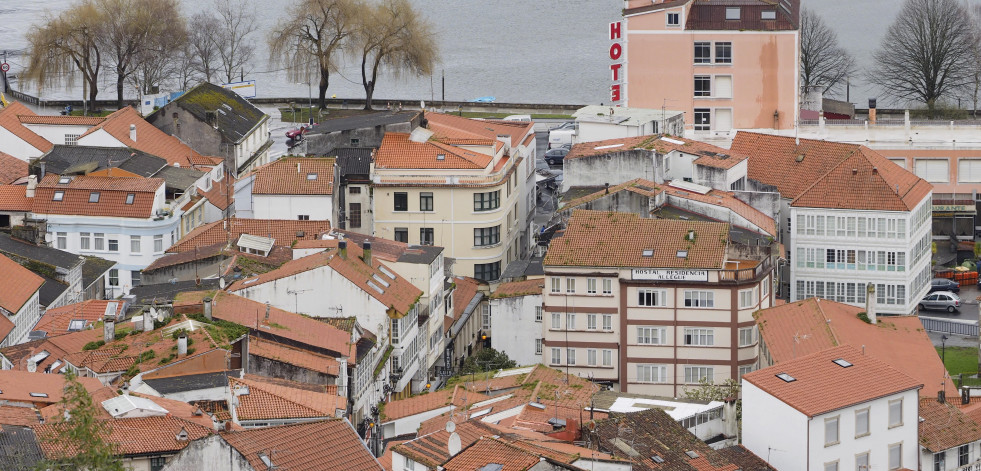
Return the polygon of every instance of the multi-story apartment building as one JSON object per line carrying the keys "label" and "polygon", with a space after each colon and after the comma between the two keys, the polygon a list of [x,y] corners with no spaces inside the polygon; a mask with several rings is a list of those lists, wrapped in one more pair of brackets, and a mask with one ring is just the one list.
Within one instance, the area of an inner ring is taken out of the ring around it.
{"label": "multi-story apartment building", "polygon": [[546,280],[544,292],[544,363],[568,369],[569,373],[612,383],[619,391],[674,397],[703,380],[717,383],[752,370],[757,360],[757,334],[752,312],[772,305],[772,260],[767,247],[737,245],[730,240],[728,223],[641,218],[634,214],[580,210],[573,213],[563,236],[553,239],[544,262]]}
{"label": "multi-story apartment building", "polygon": [[918,442],[919,408],[918,392],[922,383],[850,345],[845,345],[815,353],[747,374],[742,381],[742,437],[744,446],[778,470],[819,470],[920,469]]}
{"label": "multi-story apartment building", "polygon": [[697,135],[724,135],[735,129],[793,129],[798,112],[799,0],[626,0],[622,21],[611,24],[609,32],[613,103],[643,108],[679,110],[685,112],[686,129]]}
{"label": "multi-story apartment building", "polygon": [[911,314],[927,290],[931,276],[931,184],[897,166],[878,153],[864,146],[740,132],[733,141],[732,150],[750,155],[748,178],[777,188],[781,198],[781,215],[786,224],[782,229],[790,263],[790,296],[793,301],[815,296],[864,307],[868,282],[873,280],[879,314]]}
{"label": "multi-story apartment building", "polygon": [[372,165],[374,235],[412,244],[443,246],[446,256],[454,258],[453,273],[487,281],[498,279],[508,263],[521,257],[530,247],[531,239],[528,221],[534,207],[534,195],[527,182],[528,173],[533,173],[535,140],[532,123],[515,124],[510,122],[478,121],[448,115],[426,114],[428,129],[418,128],[411,133],[386,133]]}
{"label": "multi-story apartment building", "polygon": [[333,216],[333,193],[335,160],[331,158],[303,157],[287,157],[273,162],[255,170],[251,185],[244,188],[238,195],[251,201],[249,205],[255,218],[264,219],[331,220]]}

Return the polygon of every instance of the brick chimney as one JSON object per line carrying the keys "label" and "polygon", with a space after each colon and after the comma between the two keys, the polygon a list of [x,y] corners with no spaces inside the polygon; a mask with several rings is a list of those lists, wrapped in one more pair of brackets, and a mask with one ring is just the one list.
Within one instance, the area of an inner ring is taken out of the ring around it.
{"label": "brick chimney", "polygon": [[38,178],[34,175],[29,175],[26,188],[26,192],[25,196],[28,198],[34,198],[36,189],[38,182]]}
{"label": "brick chimney", "polygon": [[338,241],[338,252],[339,256],[343,259],[347,259],[347,243],[345,240],[342,240]]}
{"label": "brick chimney", "polygon": [[116,316],[111,314],[105,315],[103,320],[104,324],[104,337],[103,339],[107,344],[115,340],[115,326]]}
{"label": "brick chimney", "polygon": [[363,261],[371,267],[372,250],[371,246],[371,242],[367,240],[363,242]]}
{"label": "brick chimney", "polygon": [[134,124],[130,124],[129,132],[129,136],[131,141],[136,142],[137,140],[137,132],[136,125]]}

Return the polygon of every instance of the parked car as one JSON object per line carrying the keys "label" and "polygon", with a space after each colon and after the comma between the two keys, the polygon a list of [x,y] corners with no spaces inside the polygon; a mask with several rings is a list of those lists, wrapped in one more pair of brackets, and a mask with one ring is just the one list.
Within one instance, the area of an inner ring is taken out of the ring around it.
{"label": "parked car", "polygon": [[939,291],[930,293],[919,302],[919,310],[926,310],[931,309],[938,310],[945,310],[950,313],[952,313],[960,309],[961,301],[958,295],[948,291]]}
{"label": "parked car", "polygon": [[544,160],[550,165],[554,165],[561,164],[566,156],[569,152],[569,149],[563,148],[554,148],[545,152]]}
{"label": "parked car", "polygon": [[960,292],[960,284],[957,282],[949,279],[943,278],[935,278],[932,279],[930,288],[929,292],[942,291],[948,291],[956,293]]}

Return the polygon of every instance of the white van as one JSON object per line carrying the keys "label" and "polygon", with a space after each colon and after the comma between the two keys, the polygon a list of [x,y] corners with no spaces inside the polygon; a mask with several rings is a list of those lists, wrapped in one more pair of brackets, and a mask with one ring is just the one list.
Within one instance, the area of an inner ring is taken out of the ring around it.
{"label": "white van", "polygon": [[553,128],[549,131],[548,144],[548,149],[559,147],[566,144],[571,145],[576,134],[575,123],[571,122],[568,122]]}
{"label": "white van", "polygon": [[512,121],[527,122],[531,122],[532,120],[530,115],[524,114],[526,115],[510,115],[503,118],[503,121]]}

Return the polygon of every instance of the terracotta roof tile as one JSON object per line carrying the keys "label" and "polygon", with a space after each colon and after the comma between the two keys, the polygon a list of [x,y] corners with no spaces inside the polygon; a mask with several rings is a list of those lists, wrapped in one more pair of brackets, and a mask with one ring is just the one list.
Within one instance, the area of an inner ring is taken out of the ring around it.
{"label": "terracotta roof tile", "polygon": [[[154,216],[154,201],[157,189],[164,185],[164,180],[156,178],[138,178],[79,176],[73,177],[68,184],[59,184],[59,175],[48,175],[39,184],[36,190],[33,211],[38,214],[55,214],[89,216],[105,216],[135,218],[149,218]],[[91,193],[99,193],[98,202],[90,203]],[[126,204],[129,193],[134,195],[133,204]],[[56,192],[62,192],[62,200],[55,201]]]}
{"label": "terracotta roof tile", "polygon": [[[793,358],[811,354],[840,345],[848,345],[865,349],[867,355],[886,363],[923,383],[922,395],[936,397],[936,393],[941,389],[942,379],[939,374],[944,368],[939,356],[917,317],[879,317],[877,325],[867,324],[856,316],[866,309],[817,298],[810,298],[759,311],[754,316],[759,327],[761,339],[774,363],[778,365]],[[952,381],[946,381],[947,397],[956,397],[958,393]]]}
{"label": "terracotta roof tile", "polygon": [[[2,391],[2,400],[12,402],[46,404],[54,404],[61,400],[65,384],[65,376],[58,374],[48,374],[37,372],[31,372],[11,370],[0,370],[0,391]],[[95,378],[79,377],[78,380],[86,390],[92,393],[104,386]],[[31,396],[31,393],[47,394],[46,398]]]}
{"label": "terracotta roof tile", "polygon": [[467,471],[478,470],[489,464],[496,464],[501,465],[501,471],[524,471],[539,462],[539,456],[498,439],[490,437],[481,437],[477,441],[443,464],[442,468],[448,471]]}
{"label": "terracotta roof tile", "polygon": [[32,407],[27,407],[11,405],[0,405],[0,425],[12,425],[29,426],[39,424],[41,419],[36,409]]}
{"label": "terracotta roof tile", "polygon": [[333,188],[333,176],[334,158],[306,157],[286,157],[273,162],[269,165],[263,167],[256,172],[252,194],[285,195],[331,195]]}
{"label": "terracotta roof tile", "polygon": [[[380,471],[382,467],[368,450],[348,421],[340,419],[321,421],[262,428],[233,432],[221,433],[222,438],[243,455],[256,470],[268,470],[258,454],[276,450],[271,455],[272,464],[279,469],[316,470]],[[329,442],[330,446],[323,446]]]}
{"label": "terracotta roof tile", "polygon": [[[593,193],[582,196],[568,201],[562,201],[560,209],[566,210],[578,207],[599,199],[611,194],[615,194],[621,191],[629,191],[644,196],[651,197],[655,197],[663,191],[664,186],[642,178],[638,178],[623,183],[599,190]],[[580,209],[590,209],[588,207]]]}
{"label": "terracotta roof tile", "polygon": [[[330,221],[312,221],[261,219],[229,218],[230,231],[225,230],[225,220],[218,221],[195,228],[167,250],[168,254],[192,250],[196,247],[205,247],[225,242],[228,237],[234,243],[242,233],[264,237],[272,237],[277,245],[290,247],[295,240],[318,239],[320,235],[330,231]],[[302,237],[298,236],[300,232],[304,233]]]}
{"label": "terracotta roof tile", "polygon": [[18,211],[29,212],[33,210],[34,198],[27,198],[26,193],[26,185],[0,185],[0,211]]}
{"label": "terracotta roof tile", "polygon": [[[545,266],[578,266],[672,268],[696,268],[719,269],[724,267],[726,246],[728,242],[729,224],[721,223],[639,218],[636,214],[596,211],[576,210],[569,220],[564,234],[552,240],[544,262]],[[692,242],[686,239],[690,231],[694,231],[696,239]],[[643,256],[643,250],[653,250],[652,256]],[[687,257],[678,257],[678,251],[687,251]]]}
{"label": "terracotta roof tile", "polygon": [[710,144],[682,137],[655,135],[645,135],[632,137],[611,139],[581,143],[574,145],[565,159],[572,159],[595,156],[638,149],[656,152],[663,155],[676,151],[698,156],[693,162],[698,165],[724,169],[728,169],[747,159],[747,154],[735,152]]}
{"label": "terracotta roof tile", "polygon": [[226,174],[222,180],[218,182],[213,182],[210,189],[206,191],[200,188],[197,190],[199,195],[207,199],[207,201],[217,208],[222,211],[226,210],[234,201],[234,178]]}
{"label": "terracotta roof tile", "polygon": [[454,404],[461,407],[491,398],[482,394],[467,391],[458,385],[454,387],[417,395],[406,399],[390,401],[385,407],[382,421],[390,421],[434,410]]}
{"label": "terracotta roof tile", "polygon": [[468,305],[478,293],[481,282],[471,277],[453,277],[452,281],[455,285],[452,296],[453,311],[451,316],[445,316],[444,323],[445,329],[449,332],[450,328],[455,321],[460,318]]}
{"label": "terracotta roof tile", "polygon": [[28,165],[27,161],[23,160],[2,152],[0,152],[0,184],[6,185],[12,183],[20,178],[28,176]]}
{"label": "terracotta roof tile", "polygon": [[3,275],[4,282],[0,288],[0,307],[13,314],[17,313],[31,298],[40,288],[45,280],[4,255],[0,255],[0,271]]}
{"label": "terracotta roof tile", "polygon": [[87,328],[102,319],[109,303],[114,303],[116,307],[114,314],[118,316],[122,316],[123,302],[119,301],[93,299],[56,308],[48,309],[35,326],[33,331],[43,331],[50,337],[68,333],[70,325],[73,320],[81,320],[85,322],[83,328]]}
{"label": "terracotta roof tile", "polygon": [[981,440],[981,426],[951,404],[938,402],[936,398],[925,397],[920,399],[919,412],[919,417],[924,420],[919,421],[919,442],[921,446],[934,453],[950,449],[976,441]]}
{"label": "terracotta roof tile", "polygon": [[[450,433],[444,430],[440,430],[394,447],[393,451],[410,458],[431,468],[441,465],[449,459],[448,445]],[[481,422],[470,420],[457,425],[455,433],[460,436],[462,446],[466,447],[475,442],[482,436],[491,436],[496,434],[497,430]]]}
{"label": "terracotta roof tile", "polygon": [[36,116],[36,114],[24,105],[18,102],[14,102],[0,110],[0,126],[6,129],[16,136],[30,145],[43,152],[47,152],[53,147],[52,143],[29,129],[20,122],[21,116]]}
{"label": "terracotta roof tile", "polygon": [[32,115],[18,115],[19,121],[24,124],[68,125],[79,126],[94,126],[103,122],[105,118],[94,116],[75,116],[53,115]]}
{"label": "terracotta roof tile", "polygon": [[[844,345],[783,362],[774,366],[749,373],[743,376],[743,380],[750,383],[809,417],[894,394],[921,388],[923,383],[883,362],[862,353],[859,349],[849,345]],[[782,372],[794,377],[795,381],[787,382],[777,377]],[[836,359],[844,359],[853,366],[842,367],[832,361]]]}
{"label": "terracotta roof tile", "polygon": [[[433,246],[410,245],[406,243],[383,238],[335,228],[332,232],[341,235],[343,239],[347,240],[349,245],[354,244],[363,247],[364,242],[371,242],[372,256],[390,262],[423,263],[430,263],[438,257],[438,253],[443,251],[443,247]],[[314,245],[302,245],[298,243],[296,248],[309,247],[314,249]],[[322,241],[336,247],[336,242],[328,241]],[[320,247],[328,247],[321,245]]]}
{"label": "terracotta roof tile", "polygon": [[218,256],[224,251],[225,245],[224,241],[210,246],[200,247],[183,252],[165,255],[157,259],[152,263],[141,271],[144,273],[149,273],[164,268],[180,265],[194,261]]}
{"label": "terracotta roof tile", "polygon": [[[102,123],[91,128],[80,137],[80,141],[84,141],[86,137],[103,129],[124,145],[166,159],[169,165],[178,164],[183,167],[190,167],[203,156],[176,138],[165,133],[144,120],[134,108],[127,106],[107,116]],[[137,137],[136,142],[130,139],[130,124],[136,126]]]}
{"label": "terracotta roof tile", "polygon": [[15,327],[15,324],[9,320],[6,316],[0,315],[0,342],[6,339],[6,338]]}
{"label": "terracotta roof tile", "polygon": [[249,354],[256,356],[273,360],[318,372],[335,376],[339,376],[339,362],[334,358],[328,356],[289,347],[278,343],[261,340],[255,337],[249,337]]}
{"label": "terracotta roof tile", "polygon": [[501,298],[534,295],[540,295],[545,285],[544,279],[531,279],[527,280],[499,284],[491,296],[491,298]]}
{"label": "terracotta roof tile", "polygon": [[474,139],[484,139],[497,140],[498,136],[505,136],[510,138],[510,145],[515,148],[524,141],[529,134],[534,135],[534,123],[496,120],[476,120],[448,114],[426,112],[425,117],[428,123],[427,127],[439,138]]}
{"label": "terracotta roof tile", "polygon": [[[104,421],[108,426],[109,431],[104,439],[116,445],[116,453],[123,456],[140,455],[154,453],[172,453],[183,449],[192,441],[211,434],[212,430],[193,422],[171,416],[149,416],[151,417],[108,419]],[[55,437],[60,424],[52,423],[33,427],[39,437],[39,443],[45,455],[50,458],[55,458],[74,455],[78,451],[63,443],[50,439],[46,440],[40,437]],[[178,440],[177,436],[183,429],[188,435],[188,440]]]}
{"label": "terracotta roof tile", "polygon": [[472,150],[465,149],[431,140],[424,142],[414,142],[409,140],[409,134],[403,133],[386,133],[375,155],[375,164],[377,168],[414,169],[485,169],[493,160],[493,156]]}
{"label": "terracotta roof tile", "polygon": [[234,393],[239,386],[245,386],[248,390],[248,394],[239,395],[236,413],[239,421],[330,417],[334,417],[339,409],[343,410],[346,406],[346,399],[340,396],[272,384],[251,379],[229,377],[229,386]]}

